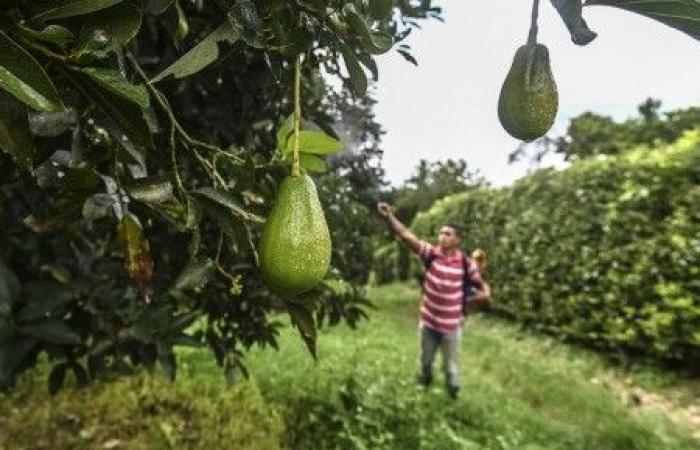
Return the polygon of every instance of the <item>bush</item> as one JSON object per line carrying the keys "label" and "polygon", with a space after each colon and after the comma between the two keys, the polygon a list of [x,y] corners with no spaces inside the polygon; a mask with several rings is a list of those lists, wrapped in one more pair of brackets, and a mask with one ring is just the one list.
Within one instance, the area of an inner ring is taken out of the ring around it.
{"label": "bush", "polygon": [[84,389],[64,389],[49,401],[39,379],[26,377],[12,394],[4,399],[0,393],[0,449],[80,449],[113,448],[144,449],[279,449],[283,434],[283,423],[277,411],[266,405],[260,392],[253,382],[240,383],[229,389],[204,383],[186,382],[170,383],[163,377],[144,374],[126,377],[110,383],[94,383]]}
{"label": "bush", "polygon": [[699,369],[700,353],[700,177],[700,131],[694,131],[670,146],[652,150],[638,148],[618,157],[583,160],[562,171],[544,169],[503,189],[484,189],[448,197],[438,202],[427,212],[418,215],[412,226],[419,236],[434,237],[440,225],[449,222],[461,223],[466,229],[465,248],[483,247],[489,251],[490,263],[487,276],[492,285],[497,308],[518,320],[542,330],[612,352],[676,361],[687,368]]}

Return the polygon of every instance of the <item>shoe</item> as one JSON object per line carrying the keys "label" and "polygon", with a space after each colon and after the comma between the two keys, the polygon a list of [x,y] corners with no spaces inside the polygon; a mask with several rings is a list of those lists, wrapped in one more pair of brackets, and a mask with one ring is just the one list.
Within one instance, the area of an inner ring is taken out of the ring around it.
{"label": "shoe", "polygon": [[425,377],[421,375],[417,375],[417,382],[418,386],[426,390],[429,388],[432,382],[432,378],[430,377]]}
{"label": "shoe", "polygon": [[448,395],[454,400],[455,400],[458,398],[459,388],[453,387],[448,387],[447,390]]}

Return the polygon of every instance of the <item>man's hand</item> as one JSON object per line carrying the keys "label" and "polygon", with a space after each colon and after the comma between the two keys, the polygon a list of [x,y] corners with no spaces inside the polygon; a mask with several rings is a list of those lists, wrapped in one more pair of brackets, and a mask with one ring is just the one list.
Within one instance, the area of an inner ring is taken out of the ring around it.
{"label": "man's hand", "polygon": [[394,216],[392,206],[384,202],[378,202],[377,208],[380,215],[386,220],[393,232],[409,245],[412,251],[419,255],[420,252],[420,242],[417,238],[399,219]]}
{"label": "man's hand", "polygon": [[387,203],[383,202],[378,202],[377,207],[378,211],[382,217],[387,218],[388,218],[393,214],[393,210],[391,206]]}

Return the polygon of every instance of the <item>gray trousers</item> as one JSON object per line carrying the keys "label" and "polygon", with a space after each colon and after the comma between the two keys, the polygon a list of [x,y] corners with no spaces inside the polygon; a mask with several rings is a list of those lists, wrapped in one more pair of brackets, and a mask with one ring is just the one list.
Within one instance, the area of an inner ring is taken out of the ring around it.
{"label": "gray trousers", "polygon": [[420,360],[420,372],[418,377],[421,384],[427,385],[432,382],[432,370],[433,364],[438,348],[442,350],[442,358],[446,384],[449,389],[456,390],[459,388],[458,364],[462,330],[461,327],[454,333],[450,334],[442,333],[427,327],[420,325],[420,345],[421,349]]}

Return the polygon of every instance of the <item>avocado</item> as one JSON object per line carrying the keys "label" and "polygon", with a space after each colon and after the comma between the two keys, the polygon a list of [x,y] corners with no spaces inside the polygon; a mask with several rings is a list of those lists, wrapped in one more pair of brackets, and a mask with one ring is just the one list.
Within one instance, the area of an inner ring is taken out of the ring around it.
{"label": "avocado", "polygon": [[259,254],[259,260],[263,278],[270,287],[282,293],[294,295],[308,291],[324,278],[328,270],[331,256],[331,241],[329,231],[313,180],[307,174],[298,176],[289,176],[282,182],[274,205],[264,227]]}
{"label": "avocado", "polygon": [[518,48],[511,67],[501,89],[498,106],[499,119],[505,130],[515,138],[529,142],[546,134],[554,123],[558,107],[558,93],[555,81],[551,71],[548,49],[545,45],[537,43],[529,43]]}

